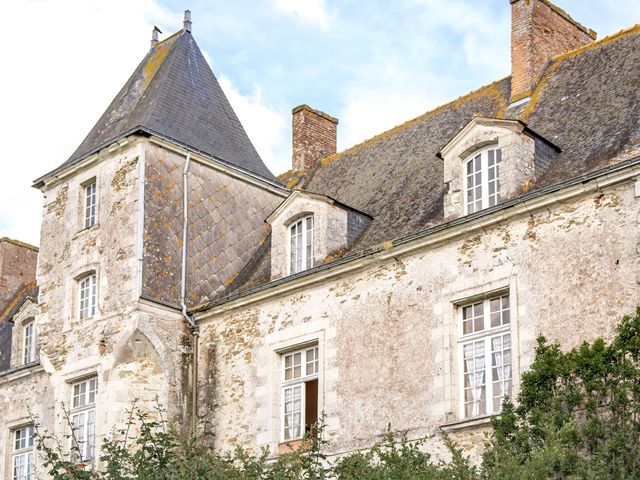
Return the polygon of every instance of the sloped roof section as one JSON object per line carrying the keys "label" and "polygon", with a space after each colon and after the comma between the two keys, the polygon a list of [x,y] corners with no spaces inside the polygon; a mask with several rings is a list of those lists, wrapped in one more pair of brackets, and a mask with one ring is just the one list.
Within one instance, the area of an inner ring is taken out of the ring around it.
{"label": "sloped roof section", "polygon": [[508,78],[480,89],[397,127],[372,139],[334,156],[323,160],[319,168],[311,176],[303,188],[330,196],[343,203],[371,215],[373,222],[355,246],[356,249],[407,235],[440,221],[443,216],[443,199],[445,188],[443,177],[443,162],[436,154],[476,115],[495,117],[501,116],[505,109],[510,95]]}
{"label": "sloped roof section", "polygon": [[[509,107],[511,78],[505,78],[424,114],[345,151],[322,160],[317,168],[302,180],[301,187],[331,197],[344,204],[373,215],[373,221],[345,256],[365,251],[386,242],[407,237],[443,223],[443,202],[445,191],[442,160],[436,154],[475,116],[519,120],[558,148],[560,152],[548,170],[527,192],[531,192],[571,180],[640,155],[640,25],[612,36],[555,58],[550,63],[529,102]],[[223,303],[226,295],[231,295],[270,283],[270,263],[268,251],[261,250],[234,286],[234,291],[223,292],[215,301]],[[291,172],[278,177],[284,183],[291,179]]]}
{"label": "sloped roof section", "polygon": [[182,30],[152,48],[81,144],[66,162],[53,172],[76,162],[113,142],[119,136],[140,130],[163,137],[217,158],[227,163],[268,179],[274,178],[261,159],[247,135],[190,32]]}

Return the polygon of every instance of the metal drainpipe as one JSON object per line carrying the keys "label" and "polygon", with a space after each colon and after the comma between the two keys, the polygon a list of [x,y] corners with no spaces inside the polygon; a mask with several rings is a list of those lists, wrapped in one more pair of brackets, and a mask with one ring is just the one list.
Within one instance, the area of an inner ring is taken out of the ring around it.
{"label": "metal drainpipe", "polygon": [[181,302],[182,314],[188,324],[193,336],[193,353],[192,376],[192,403],[191,431],[195,436],[197,421],[197,396],[198,354],[199,329],[187,311],[186,298],[186,275],[187,253],[188,221],[188,173],[191,157],[191,152],[187,151],[183,172],[183,224],[182,247],[181,284]]}

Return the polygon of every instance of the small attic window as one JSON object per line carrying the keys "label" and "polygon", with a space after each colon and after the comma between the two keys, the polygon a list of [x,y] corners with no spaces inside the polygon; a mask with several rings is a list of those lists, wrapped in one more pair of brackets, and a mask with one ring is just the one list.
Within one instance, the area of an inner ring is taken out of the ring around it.
{"label": "small attic window", "polygon": [[314,220],[312,215],[308,215],[293,222],[289,228],[290,250],[289,256],[290,262],[290,274],[294,274],[313,267],[313,238]]}
{"label": "small attic window", "polygon": [[495,205],[500,202],[500,183],[499,179],[500,165],[502,158],[502,153],[500,148],[493,146],[475,152],[464,161],[464,176],[465,206],[466,214],[470,214]]}

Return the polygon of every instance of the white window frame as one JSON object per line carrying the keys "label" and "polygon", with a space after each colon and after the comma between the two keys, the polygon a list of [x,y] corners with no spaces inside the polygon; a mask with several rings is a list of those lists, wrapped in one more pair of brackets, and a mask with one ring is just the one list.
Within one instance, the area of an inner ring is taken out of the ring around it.
{"label": "white window frame", "polygon": [[22,349],[23,357],[22,355],[23,364],[27,364],[35,361],[36,357],[36,338],[35,320],[32,319],[23,324],[22,330],[23,334],[23,351]]}
{"label": "white window frame", "polygon": [[[319,398],[319,384],[320,370],[319,345],[315,343],[298,349],[282,352],[280,356],[281,357],[280,376],[281,382],[280,413],[280,443],[287,443],[303,439],[305,434],[306,390],[306,383],[317,379],[318,383],[318,396]],[[285,425],[287,419],[285,414],[286,395],[288,390],[294,391],[296,388],[300,388],[300,423],[296,426],[289,426]],[[300,356],[300,376],[295,377],[295,369],[292,373],[291,378],[287,378],[287,358],[293,358],[299,354]],[[300,431],[296,434],[287,436],[287,429],[294,429],[297,427]],[[309,358],[309,352],[312,352],[312,358]],[[318,398],[317,402],[319,408],[320,399]]]}
{"label": "white window frame", "polygon": [[[500,203],[500,166],[502,162],[502,152],[499,146],[492,145],[476,151],[465,159],[462,166],[463,186],[463,199],[465,215],[477,212]],[[477,174],[480,174],[479,195],[477,195],[478,191],[478,186],[475,182]],[[475,169],[475,162],[478,157],[480,158],[480,170]],[[474,167],[472,174],[468,174],[468,167],[471,163]],[[473,188],[472,202],[469,202],[468,193]],[[490,152],[493,152],[493,162],[491,162],[491,157]],[[489,193],[490,187],[493,187],[493,193]],[[471,186],[470,181],[473,177],[473,186]]]}
{"label": "white window frame", "polygon": [[[287,231],[287,266],[289,275],[301,272],[313,267],[314,251],[314,233],[315,227],[313,215],[307,215],[298,218],[289,225]],[[300,246],[299,251],[292,246],[294,234],[300,238]],[[297,257],[295,263],[299,264],[299,268],[294,267],[294,254],[300,254],[300,258],[299,263]],[[309,219],[311,223],[311,229],[305,228]],[[294,231],[299,225],[301,230],[300,233],[294,233]],[[310,247],[310,252],[307,251],[307,247]]]}
{"label": "white window frame", "polygon": [[[11,430],[12,449],[11,466],[11,480],[35,480],[35,457],[34,432],[35,430],[33,425],[27,425]],[[20,433],[20,438],[17,437]]]}
{"label": "white window frame", "polygon": [[[460,386],[459,387],[459,419],[470,419],[499,413],[504,395],[513,396],[514,368],[514,349],[512,327],[513,317],[512,319],[513,306],[508,292],[501,292],[484,298],[473,301],[462,303],[458,306],[458,336],[457,343]],[[465,385],[465,362],[464,353],[465,347],[478,345],[483,355],[484,389],[484,412],[481,412],[480,404],[468,415],[466,410]],[[476,317],[481,324],[481,330],[472,329],[469,333],[464,333],[464,309],[479,304],[483,304],[483,314]],[[502,343],[508,336],[509,342],[509,363],[505,362],[504,348],[500,350],[501,355],[493,357],[492,353],[492,341],[501,337]],[[491,322],[492,318],[491,301],[500,300],[500,324],[492,327]],[[504,324],[504,311],[502,300],[507,298],[509,320]],[[503,378],[495,381],[493,380],[494,368],[498,371],[502,371]],[[502,390],[508,390],[505,394],[500,394],[498,383],[502,383]],[[505,366],[508,366],[509,376],[505,379],[504,374]],[[499,399],[499,406],[495,408],[494,399]],[[498,358],[502,361],[494,366],[494,360]]]}
{"label": "white window frame", "polygon": [[97,217],[97,183],[95,178],[84,185],[83,206],[83,228],[85,229],[93,227],[96,223]]}
{"label": "white window frame", "polygon": [[85,462],[94,462],[96,453],[96,400],[98,393],[98,378],[94,376],[71,384],[71,388],[69,418],[71,423],[72,433],[70,437],[70,449],[73,455],[81,455],[78,461]]}
{"label": "white window frame", "polygon": [[78,300],[78,320],[84,320],[92,318],[96,315],[98,306],[97,299],[97,276],[95,272],[92,272],[78,279],[78,292],[77,296]]}

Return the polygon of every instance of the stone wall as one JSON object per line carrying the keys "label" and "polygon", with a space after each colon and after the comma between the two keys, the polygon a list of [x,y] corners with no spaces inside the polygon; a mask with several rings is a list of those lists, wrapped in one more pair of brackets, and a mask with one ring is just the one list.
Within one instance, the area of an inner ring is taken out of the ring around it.
{"label": "stone wall", "polygon": [[473,229],[460,229],[456,239],[438,243],[382,262],[367,258],[361,270],[309,284],[300,290],[271,295],[264,292],[202,314],[200,408],[208,408],[217,447],[231,450],[235,445],[252,448],[267,446],[277,452],[280,427],[280,351],[309,342],[318,342],[321,360],[319,408],[326,414],[326,434],[330,453],[343,453],[371,445],[391,425],[393,429],[407,430],[411,438],[427,438],[431,449],[438,456],[443,452],[441,428],[445,428],[471,452],[477,455],[488,420],[460,423],[460,365],[457,339],[459,304],[499,291],[510,293],[514,386],[533,360],[536,338],[542,334],[568,348],[595,337],[610,338],[622,315],[634,312],[638,299],[637,271],[640,264],[636,243],[640,208],[632,183],[627,182],[603,191],[593,190],[577,198],[516,217]]}
{"label": "stone wall", "polygon": [[[192,338],[181,314],[173,309],[140,301],[142,224],[139,205],[142,163],[148,143],[145,139],[131,137],[120,144],[102,152],[70,176],[62,178],[42,187],[45,200],[42,224],[38,279],[40,289],[38,309],[19,311],[21,316],[35,315],[40,365],[8,371],[4,377],[13,379],[0,389],[7,399],[22,395],[44,412],[41,416],[43,427],[61,437],[70,431],[63,408],[69,409],[73,382],[95,376],[98,381],[96,409],[96,435],[98,447],[106,435],[125,425],[133,403],[143,410],[167,409],[165,417],[181,426],[189,419],[190,392],[187,384],[191,362]],[[78,278],[87,271],[95,272],[97,279],[97,312],[92,318],[80,319],[78,313]],[[94,178],[97,185],[97,224],[87,229],[82,228],[82,208],[84,185]],[[0,409],[0,434],[5,438],[14,426],[24,421],[25,413],[17,406]],[[7,442],[0,444],[0,458],[6,458]],[[19,339],[14,338],[15,346],[20,347]]]}

